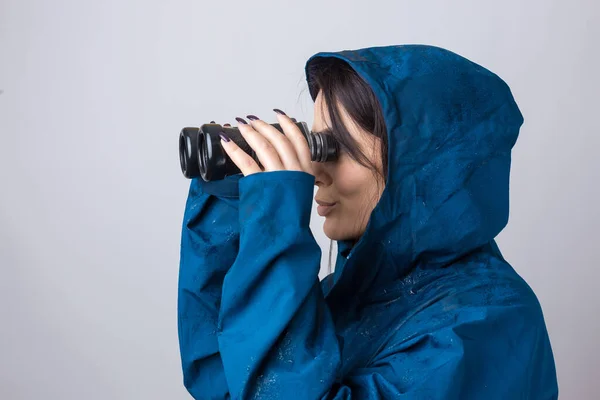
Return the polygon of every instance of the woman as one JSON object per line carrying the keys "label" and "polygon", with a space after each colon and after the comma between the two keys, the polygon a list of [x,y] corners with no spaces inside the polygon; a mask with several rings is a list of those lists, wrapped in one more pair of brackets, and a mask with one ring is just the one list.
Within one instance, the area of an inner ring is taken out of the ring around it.
{"label": "woman", "polygon": [[[238,120],[240,132],[256,151],[264,170],[225,136],[221,144],[243,173],[215,182],[192,181],[184,217],[180,265],[179,332],[185,386],[195,398],[336,399],[557,399],[557,384],[553,357],[540,305],[529,287],[502,257],[494,239],[507,223],[510,154],[523,119],[507,85],[490,71],[452,52],[432,46],[406,45],[314,54],[306,63],[306,75],[315,107],[314,131],[327,131],[342,145],[338,161],[311,163],[307,145],[295,124],[282,112],[276,114],[285,136],[254,116]],[[339,244],[335,272],[319,283],[318,276],[321,252],[309,228],[313,185],[318,185],[319,213],[325,216],[324,233]]]}

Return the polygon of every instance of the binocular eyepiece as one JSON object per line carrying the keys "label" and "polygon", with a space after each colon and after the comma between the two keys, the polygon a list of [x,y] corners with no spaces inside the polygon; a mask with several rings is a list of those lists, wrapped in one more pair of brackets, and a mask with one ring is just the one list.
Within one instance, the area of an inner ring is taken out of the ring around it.
{"label": "binocular eyepiece", "polygon": [[[188,179],[199,177],[208,182],[225,178],[227,176],[237,174],[241,172],[229,157],[222,146],[219,134],[223,132],[242,149],[261,165],[254,150],[248,145],[237,127],[226,127],[210,122],[199,127],[186,127],[181,130],[179,137],[179,154],[182,173]],[[337,159],[339,151],[338,143],[331,135],[311,132],[305,122],[295,122],[307,141],[310,151],[312,161],[320,162],[333,161]],[[283,134],[284,133],[279,123],[270,124]]]}

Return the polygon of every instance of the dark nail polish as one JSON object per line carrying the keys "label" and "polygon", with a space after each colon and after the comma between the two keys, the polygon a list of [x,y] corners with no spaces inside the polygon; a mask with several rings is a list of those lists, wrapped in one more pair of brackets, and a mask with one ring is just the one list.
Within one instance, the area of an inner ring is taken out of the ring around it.
{"label": "dark nail polish", "polygon": [[220,136],[225,142],[229,142],[230,140],[230,139],[225,132],[221,132],[220,135]]}
{"label": "dark nail polish", "polygon": [[234,118],[240,123],[244,124],[248,124],[245,120],[239,117]]}
{"label": "dark nail polish", "polygon": [[215,123],[215,121],[210,121],[211,124]]}
{"label": "dark nail polish", "polygon": [[227,123],[222,126],[232,127],[231,126],[231,124]]}
{"label": "dark nail polish", "polygon": [[282,115],[286,115],[285,112],[284,112],[281,110],[276,108],[274,109],[273,110],[273,111]]}
{"label": "dark nail polish", "polygon": [[247,115],[248,116],[246,117],[252,121],[258,120],[261,118],[259,118],[254,115]]}
{"label": "dark nail polish", "polygon": [[294,122],[296,122],[298,121],[294,118],[292,118],[290,119]]}

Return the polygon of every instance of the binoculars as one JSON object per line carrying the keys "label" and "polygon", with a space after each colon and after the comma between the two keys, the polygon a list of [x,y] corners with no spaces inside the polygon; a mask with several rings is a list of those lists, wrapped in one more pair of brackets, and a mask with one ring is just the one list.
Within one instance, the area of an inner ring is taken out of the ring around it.
{"label": "binoculars", "polygon": [[[222,126],[215,123],[210,123],[195,127],[184,127],[181,131],[179,137],[179,155],[182,173],[188,179],[200,177],[206,182],[223,179],[227,176],[242,173],[228,156],[221,144],[220,133],[224,133],[260,165],[261,165],[254,150],[248,145],[237,127]],[[339,152],[339,146],[336,140],[330,134],[312,133],[305,122],[295,122],[307,141],[312,161],[320,162],[333,161],[337,159]],[[279,123],[270,124],[283,134],[284,133]]]}

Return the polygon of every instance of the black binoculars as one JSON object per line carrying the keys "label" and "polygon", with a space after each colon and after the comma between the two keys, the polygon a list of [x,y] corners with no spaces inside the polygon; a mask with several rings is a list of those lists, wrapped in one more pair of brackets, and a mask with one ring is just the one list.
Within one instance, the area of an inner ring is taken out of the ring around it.
{"label": "black binoculars", "polygon": [[[188,179],[199,177],[208,182],[225,178],[227,176],[242,173],[228,156],[221,144],[220,133],[224,133],[260,165],[261,165],[254,150],[248,145],[237,127],[222,126],[215,123],[208,123],[198,127],[186,127],[181,130],[179,137],[179,154],[182,173]],[[338,143],[330,134],[312,133],[305,122],[295,122],[307,141],[310,151],[312,161],[320,162],[333,161],[337,159],[339,151]],[[283,134],[284,133],[279,123],[270,124]]]}

